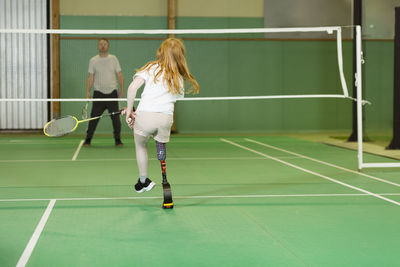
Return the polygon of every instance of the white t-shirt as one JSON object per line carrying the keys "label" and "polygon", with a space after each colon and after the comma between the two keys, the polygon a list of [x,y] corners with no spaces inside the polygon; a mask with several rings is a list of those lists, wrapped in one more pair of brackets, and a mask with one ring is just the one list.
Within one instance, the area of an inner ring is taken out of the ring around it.
{"label": "white t-shirt", "polygon": [[172,115],[174,110],[174,104],[178,98],[184,98],[183,79],[181,82],[182,87],[181,94],[173,94],[168,91],[168,86],[163,80],[163,73],[159,76],[157,81],[154,83],[154,78],[160,65],[153,65],[150,69],[141,71],[136,73],[133,78],[136,76],[143,78],[145,81],[145,86],[142,94],[140,102],[137,108],[137,111],[158,112]]}
{"label": "white t-shirt", "polygon": [[95,90],[102,92],[104,94],[110,94],[113,90],[118,89],[118,83],[116,74],[121,71],[121,68],[118,60],[116,56],[110,54],[106,57],[100,57],[98,54],[90,59],[88,72],[94,75],[94,83],[93,85]]}

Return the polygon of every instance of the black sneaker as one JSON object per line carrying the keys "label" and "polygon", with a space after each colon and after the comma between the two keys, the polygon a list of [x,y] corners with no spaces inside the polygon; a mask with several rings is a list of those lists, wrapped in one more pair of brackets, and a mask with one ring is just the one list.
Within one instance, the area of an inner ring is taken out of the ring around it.
{"label": "black sneaker", "polygon": [[85,148],[86,147],[90,147],[91,143],[91,139],[90,138],[86,138],[85,142],[84,143]]}
{"label": "black sneaker", "polygon": [[150,191],[155,185],[154,181],[153,183],[149,178],[146,178],[145,183],[141,183],[140,179],[138,179],[138,181],[136,185],[134,186],[137,193],[141,193],[145,191]]}
{"label": "black sneaker", "polygon": [[115,142],[115,146],[120,147],[124,146],[123,145],[123,144],[120,139],[116,139]]}

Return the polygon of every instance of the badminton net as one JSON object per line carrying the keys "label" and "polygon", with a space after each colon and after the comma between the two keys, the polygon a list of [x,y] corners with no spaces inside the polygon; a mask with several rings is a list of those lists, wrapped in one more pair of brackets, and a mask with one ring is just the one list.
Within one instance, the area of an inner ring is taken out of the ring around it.
{"label": "badminton net", "polygon": [[[323,99],[337,98],[350,99],[345,76],[350,76],[349,69],[345,72],[346,63],[343,59],[342,27],[328,27],[232,29],[152,30],[64,30],[0,29],[0,43],[2,44],[0,68],[1,77],[7,77],[1,81],[0,129],[40,129],[51,119],[71,115],[78,117],[87,118],[93,101],[119,101],[122,107],[127,98],[86,99],[85,88],[89,61],[97,52],[97,40],[103,36],[110,40],[110,54],[116,55],[120,62],[125,78],[125,90],[130,82],[135,71],[148,61],[155,59],[155,52],[162,41],[169,35],[173,34],[184,41],[187,51],[187,60],[192,72],[201,86],[200,94],[195,96],[187,96],[177,102],[177,120],[182,125],[187,125],[189,110],[193,108],[202,111],[216,111],[220,113],[215,119],[231,114],[239,108],[251,112],[257,107],[265,106],[260,100],[271,99],[280,100],[275,104],[269,104],[269,109],[282,110],[282,101],[286,99],[320,99],[315,101],[325,106],[333,105],[336,110],[343,109]],[[325,33],[328,40],[317,40],[308,42],[283,39],[268,39],[268,36],[297,32]],[[213,122],[208,125],[203,124],[201,130],[195,127],[186,131],[217,131],[236,130],[230,123],[222,124]],[[59,68],[50,63],[55,48],[59,54]],[[47,73],[59,74],[59,89],[54,81],[54,76]],[[55,39],[59,42],[56,48],[46,45]],[[224,101],[220,104],[211,104],[215,101]],[[286,116],[292,116],[298,112],[294,111]],[[193,103],[200,100],[203,104]],[[249,131],[258,130],[250,127]],[[41,64],[36,63],[39,57]],[[283,129],[267,129],[277,131]]]}

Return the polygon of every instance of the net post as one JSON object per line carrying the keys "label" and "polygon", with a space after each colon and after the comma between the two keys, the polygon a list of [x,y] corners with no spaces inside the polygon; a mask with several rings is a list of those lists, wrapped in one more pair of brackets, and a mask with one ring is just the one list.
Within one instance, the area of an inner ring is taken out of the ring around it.
{"label": "net post", "polygon": [[[175,0],[168,0],[168,29],[174,30],[175,28]],[[175,34],[169,34],[169,37],[175,37]]]}
{"label": "net post", "polygon": [[[50,54],[51,60],[50,66],[51,70],[51,74],[49,78],[51,82],[51,88],[49,96],[52,98],[60,98],[60,38],[58,34],[53,35],[49,35],[48,37],[51,42],[51,50]],[[60,23],[59,19],[60,11],[60,0],[51,0],[51,29],[59,29],[59,25]],[[51,102],[51,107],[49,111],[50,118],[60,117],[61,112],[60,108],[61,104],[60,102]]]}
{"label": "net post", "polygon": [[400,149],[400,83],[399,79],[400,73],[400,54],[399,50],[400,46],[400,7],[395,7],[395,31],[394,54],[394,73],[393,106],[393,137],[390,143],[386,149]]}
{"label": "net post", "polygon": [[[175,29],[176,11],[176,7],[175,0],[168,0],[168,29],[173,30]],[[174,109],[173,118],[173,123],[171,127],[171,133],[175,133],[177,132],[176,128],[175,119],[175,111]],[[169,34],[168,37],[173,38],[175,37],[175,34]],[[176,107],[175,108],[176,110]]]}
{"label": "net post", "polygon": [[363,147],[362,140],[363,142],[362,119],[362,64],[361,59],[362,61],[361,38],[361,26],[357,24],[356,29],[356,68],[355,81],[355,85],[357,89],[357,124],[358,126],[357,131],[358,153],[358,171],[361,171],[363,166]]}
{"label": "net post", "polygon": [[[357,97],[357,91],[355,85],[355,73],[358,71],[356,70],[357,64],[356,54],[357,52],[357,46],[355,38],[356,38],[356,28],[353,28],[353,40],[352,44],[353,56],[353,91],[352,95],[355,100]],[[349,142],[355,142],[358,140],[357,135],[357,104],[355,101],[352,106],[352,131],[350,135],[347,140]],[[353,0],[353,25],[362,25],[362,0]]]}

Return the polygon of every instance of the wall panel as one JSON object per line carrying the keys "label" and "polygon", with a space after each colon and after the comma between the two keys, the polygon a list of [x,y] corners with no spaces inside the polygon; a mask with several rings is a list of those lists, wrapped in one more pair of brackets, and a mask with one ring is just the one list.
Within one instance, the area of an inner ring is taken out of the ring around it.
{"label": "wall panel", "polygon": [[[47,98],[47,44],[45,35],[35,34],[0,34],[0,42],[1,46],[0,55],[0,98]],[[5,0],[0,0],[0,28],[14,29],[19,28],[24,28],[45,29],[47,25],[47,21],[46,0],[23,0],[19,1]],[[42,128],[47,119],[47,103],[41,102],[0,102],[0,129],[35,129]]]}

